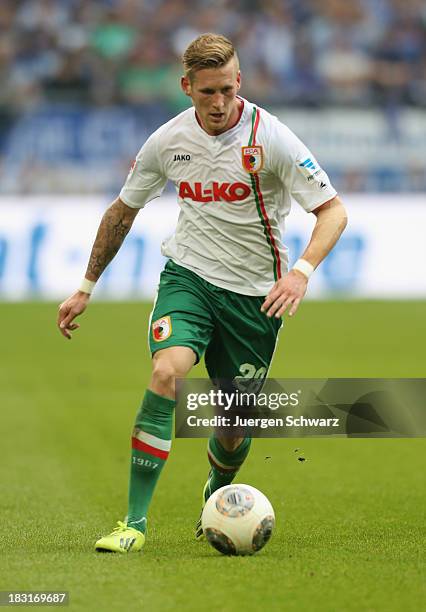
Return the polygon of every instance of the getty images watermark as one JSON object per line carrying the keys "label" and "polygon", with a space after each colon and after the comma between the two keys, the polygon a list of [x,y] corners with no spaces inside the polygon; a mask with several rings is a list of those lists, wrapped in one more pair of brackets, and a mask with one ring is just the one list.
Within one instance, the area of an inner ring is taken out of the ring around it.
{"label": "getty images watermark", "polygon": [[[299,405],[299,399],[302,392],[301,390],[289,394],[284,392],[278,393],[267,393],[261,392],[257,393],[242,392],[237,389],[232,392],[227,392],[220,389],[212,389],[207,393],[189,393],[186,397],[186,406],[189,411],[195,411],[201,407],[210,407],[228,414],[216,414],[210,417],[201,417],[194,414],[187,416],[186,422],[189,427],[238,428],[243,427],[258,427],[262,429],[281,427],[339,427],[340,417],[326,418],[304,417],[303,415],[297,416],[292,415],[263,417],[259,416],[252,416],[253,409],[262,409],[266,408],[273,412],[286,407],[295,407]],[[237,409],[243,408],[246,414]]]}
{"label": "getty images watermark", "polygon": [[282,437],[321,436],[396,437],[417,437],[426,435],[426,412],[424,399],[426,395],[426,379],[269,379],[265,380],[237,378],[233,380],[219,380],[193,379],[179,380],[177,386],[176,437],[207,437],[214,431],[223,436]]}

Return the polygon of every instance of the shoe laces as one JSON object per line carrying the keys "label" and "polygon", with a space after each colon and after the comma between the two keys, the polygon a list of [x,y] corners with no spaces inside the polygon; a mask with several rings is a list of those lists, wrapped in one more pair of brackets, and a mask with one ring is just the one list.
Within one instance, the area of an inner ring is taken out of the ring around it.
{"label": "shoe laces", "polygon": [[121,521],[117,521],[117,527],[113,529],[113,534],[125,531],[128,529],[127,524]]}

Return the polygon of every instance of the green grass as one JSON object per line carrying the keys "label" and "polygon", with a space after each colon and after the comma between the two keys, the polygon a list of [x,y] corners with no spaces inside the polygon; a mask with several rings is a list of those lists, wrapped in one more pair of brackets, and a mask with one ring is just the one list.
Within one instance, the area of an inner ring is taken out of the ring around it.
{"label": "green grass", "polygon": [[[82,321],[82,328],[69,343],[54,329],[55,305],[41,304],[0,304],[1,329],[0,388],[1,423],[0,500],[0,590],[69,590],[72,610],[139,610],[152,611],[253,610],[396,611],[421,609],[425,602],[424,547],[424,484],[426,443],[421,439],[368,440],[352,439],[257,440],[239,478],[265,491],[276,509],[277,529],[268,546],[253,558],[224,558],[207,545],[193,541],[193,524],[198,515],[200,491],[207,471],[204,440],[176,440],[151,509],[148,542],[142,555],[100,556],[93,552],[93,541],[126,512],[129,432],[149,374],[146,334],[148,304],[92,304]],[[392,303],[367,302],[307,303],[282,333],[271,375],[278,377],[425,377],[426,303],[422,302]],[[297,462],[296,443],[308,460],[304,463]],[[193,374],[204,375],[201,365]]]}

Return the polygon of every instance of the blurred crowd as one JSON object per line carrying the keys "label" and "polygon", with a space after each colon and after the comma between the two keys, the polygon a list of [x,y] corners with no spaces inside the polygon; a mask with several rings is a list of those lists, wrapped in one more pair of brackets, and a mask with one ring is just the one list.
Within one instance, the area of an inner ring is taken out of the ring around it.
{"label": "blurred crowd", "polygon": [[[331,155],[323,157],[337,188],[342,191],[426,191],[426,174],[424,167],[426,116],[426,0],[0,0],[0,194],[31,193],[117,192],[127,171],[129,160],[153,129],[190,104],[177,85],[182,71],[181,56],[189,42],[202,32],[218,32],[230,37],[238,50],[242,71],[241,95],[278,113],[286,112],[285,118],[301,109],[302,127],[309,123],[316,134],[300,130],[308,145],[325,145]],[[338,149],[340,132],[346,133],[343,149]],[[326,124],[319,117],[330,110]],[[355,109],[349,116],[345,109]]]}
{"label": "blurred crowd", "polygon": [[93,105],[127,104],[149,108],[159,105],[174,113],[188,104],[179,90],[176,80],[181,73],[180,57],[187,44],[200,33],[210,31],[222,33],[230,37],[238,49],[243,73],[243,95],[260,104],[316,106],[339,104],[361,107],[409,105],[426,106],[426,3],[421,0],[181,0],[0,0],[0,111],[8,114],[30,109],[46,102],[70,102]]}

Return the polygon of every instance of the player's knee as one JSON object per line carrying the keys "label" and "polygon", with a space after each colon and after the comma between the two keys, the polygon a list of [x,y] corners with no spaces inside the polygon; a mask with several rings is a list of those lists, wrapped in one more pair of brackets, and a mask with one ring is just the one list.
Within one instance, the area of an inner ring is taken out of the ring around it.
{"label": "player's knee", "polygon": [[180,374],[179,368],[169,361],[165,359],[159,359],[153,362],[153,367],[151,384],[151,388],[155,393],[169,397],[175,397],[175,380]]}

